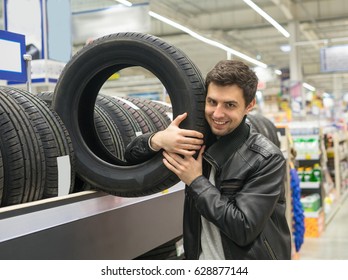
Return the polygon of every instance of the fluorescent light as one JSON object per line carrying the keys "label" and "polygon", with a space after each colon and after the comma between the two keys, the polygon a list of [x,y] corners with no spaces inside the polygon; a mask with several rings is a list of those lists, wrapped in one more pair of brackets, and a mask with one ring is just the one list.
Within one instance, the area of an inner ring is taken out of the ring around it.
{"label": "fluorescent light", "polygon": [[173,21],[152,11],[148,11],[150,16],[170,25],[182,31],[203,42],[221,49],[226,51],[228,53],[232,54],[252,63],[261,67],[266,68],[267,68],[267,64],[263,63],[244,54],[226,46],[221,43],[218,42],[205,37],[180,24]]}
{"label": "fluorescent light", "polygon": [[281,45],[280,47],[281,51],[285,52],[286,53],[290,52],[291,50],[291,46],[287,44],[288,45]]}
{"label": "fluorescent light", "polygon": [[126,6],[131,7],[133,4],[130,2],[126,0],[114,0]]}
{"label": "fluorescent light", "polygon": [[253,1],[249,0],[243,0],[243,1],[258,13],[271,24],[281,33],[287,38],[291,37],[290,36],[289,32],[287,31],[277,22],[270,16],[254,3]]}
{"label": "fluorescent light", "polygon": [[315,91],[315,87],[313,87],[313,86],[309,84],[304,82],[302,85],[303,85],[303,87],[311,91]]}

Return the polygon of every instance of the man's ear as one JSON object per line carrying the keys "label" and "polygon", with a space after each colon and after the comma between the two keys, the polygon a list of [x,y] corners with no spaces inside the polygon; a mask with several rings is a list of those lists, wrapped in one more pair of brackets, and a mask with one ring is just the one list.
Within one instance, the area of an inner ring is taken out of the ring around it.
{"label": "man's ear", "polygon": [[254,107],[256,103],[256,99],[254,98],[248,105],[246,108],[246,112],[249,113]]}

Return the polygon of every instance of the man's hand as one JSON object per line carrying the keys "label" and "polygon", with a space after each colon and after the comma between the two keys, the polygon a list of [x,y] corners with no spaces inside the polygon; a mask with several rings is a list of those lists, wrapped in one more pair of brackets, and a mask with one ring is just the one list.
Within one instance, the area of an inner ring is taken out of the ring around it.
{"label": "man's hand", "polygon": [[203,143],[203,134],[197,131],[184,129],[179,128],[180,123],[187,117],[187,113],[183,113],[185,114],[178,115],[166,129],[162,131],[157,132],[151,139],[151,147],[156,150],[164,149],[166,151],[170,153],[175,153],[180,154],[184,156],[191,156],[195,154],[196,150],[200,149]]}
{"label": "man's hand", "polygon": [[179,155],[174,153],[170,153],[165,151],[163,153],[164,157],[163,162],[166,167],[177,175],[179,179],[189,186],[193,180],[202,175],[202,162],[203,154],[205,147],[204,145],[200,150],[196,160],[192,155],[182,157]]}

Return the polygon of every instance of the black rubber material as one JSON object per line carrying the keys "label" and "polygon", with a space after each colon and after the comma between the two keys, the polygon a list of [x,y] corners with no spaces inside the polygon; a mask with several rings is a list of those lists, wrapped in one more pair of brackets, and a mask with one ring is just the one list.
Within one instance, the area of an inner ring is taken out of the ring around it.
{"label": "black rubber material", "polygon": [[[118,158],[124,161],[124,152],[125,148],[124,143],[121,137],[121,134],[117,126],[113,121],[106,111],[102,108],[96,104],[94,115],[94,123],[96,127],[97,132],[100,139],[103,143],[106,149],[108,150]],[[44,101],[47,105],[47,106],[51,108],[54,92],[50,91],[45,91],[39,93],[33,94],[37,97]]]}
{"label": "black rubber material", "polygon": [[94,119],[96,128],[99,136],[101,140],[107,149],[114,155],[121,160],[125,160],[124,157],[125,146],[121,136],[121,134],[117,126],[106,111],[102,108],[96,104],[95,108],[95,112]]}
{"label": "black rubber material", "polygon": [[140,126],[142,135],[143,134],[157,131],[156,127],[151,119],[139,106],[133,103],[126,99],[119,97],[114,97],[117,101],[126,111],[131,113],[132,116],[137,122]]}
{"label": "black rubber material", "polygon": [[153,100],[146,100],[145,102],[150,106],[154,108],[159,114],[164,121],[166,127],[171,123],[172,119],[173,118],[169,117],[169,111],[166,106],[157,102]]}
{"label": "black rubber material", "polygon": [[87,45],[72,58],[65,67],[56,86],[52,104],[54,109],[61,117],[71,136],[76,156],[76,169],[80,177],[90,184],[109,193],[121,196],[141,196],[158,192],[172,186],[180,180],[163,165],[161,152],[145,163],[132,166],[127,166],[115,157],[111,157],[106,151],[97,135],[93,122],[94,107],[97,96],[102,86],[111,75],[124,68],[135,66],[140,66],[150,71],[162,82],[170,97],[173,109],[174,116],[188,111],[188,117],[182,124],[183,128],[197,130],[207,134],[207,127],[204,117],[205,90],[202,75],[189,59],[179,50],[156,37],[150,35],[138,33],[119,33],[100,38]]}
{"label": "black rubber material", "polygon": [[32,201],[39,200],[43,192],[46,173],[45,158],[41,139],[36,127],[32,125],[29,119],[30,109],[26,112],[11,94],[7,87],[0,87],[0,147],[2,156],[4,173],[4,185],[1,206],[13,205]]}
{"label": "black rubber material", "polygon": [[132,139],[136,137],[138,133],[141,134],[141,126],[131,113],[124,108],[116,99],[108,96],[101,95],[99,94],[97,98],[97,105],[107,112],[107,113],[116,125],[120,132],[123,142],[126,147],[130,143]]}
{"label": "black rubber material", "polygon": [[3,163],[1,149],[0,150],[0,207],[1,205],[2,198],[3,194],[4,182],[4,174]]}
{"label": "black rubber material", "polygon": [[47,103],[43,101],[38,97],[24,90],[13,88],[3,88],[3,90],[9,94],[25,111],[28,115],[31,123],[37,129],[44,149],[46,172],[45,182],[43,192],[40,198],[58,197],[58,170],[57,157],[69,156],[70,168],[71,169],[70,176],[71,181],[70,182],[69,193],[73,192],[75,176],[74,163],[74,153],[69,135],[64,125],[57,114],[50,109]]}
{"label": "black rubber material", "polygon": [[151,119],[153,124],[155,128],[151,131],[156,131],[165,129],[170,123],[170,119],[167,115],[163,115],[160,111],[161,107],[158,106],[157,109],[150,100],[143,99],[139,98],[135,98],[127,97],[127,101],[128,100],[137,106]]}
{"label": "black rubber material", "polygon": [[54,93],[53,91],[43,91],[45,92],[34,93],[35,97],[36,96],[47,103],[48,106],[51,107],[53,97]]}

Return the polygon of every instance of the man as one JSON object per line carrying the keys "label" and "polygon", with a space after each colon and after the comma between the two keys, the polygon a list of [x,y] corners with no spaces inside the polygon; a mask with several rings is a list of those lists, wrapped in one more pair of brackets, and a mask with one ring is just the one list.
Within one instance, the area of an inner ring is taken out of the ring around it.
{"label": "man", "polygon": [[[134,162],[140,155],[151,154],[163,149],[163,164],[186,184],[185,195],[183,236],[186,259],[291,259],[291,238],[285,214],[285,191],[284,187],[285,161],[281,152],[272,142],[262,135],[254,132],[245,121],[247,115],[254,107],[258,80],[256,74],[245,64],[239,61],[226,60],[220,62],[207,74],[206,81],[207,92],[205,110],[205,117],[216,140],[208,148],[203,141],[203,135],[197,131],[180,129],[179,125],[187,117],[186,113],[178,116],[166,130],[136,138],[126,149],[126,159]],[[198,157],[194,156],[198,150]]]}

